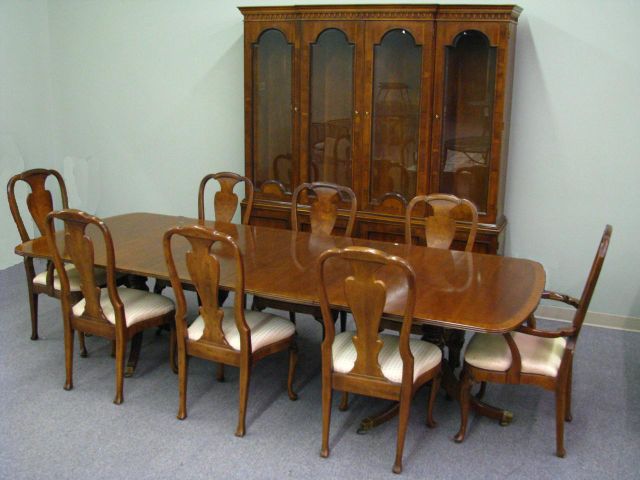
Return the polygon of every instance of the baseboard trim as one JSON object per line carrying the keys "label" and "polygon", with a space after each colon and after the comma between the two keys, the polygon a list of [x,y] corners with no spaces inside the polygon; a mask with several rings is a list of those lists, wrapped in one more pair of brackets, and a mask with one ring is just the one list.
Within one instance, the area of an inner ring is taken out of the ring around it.
{"label": "baseboard trim", "polygon": [[[585,325],[627,331],[640,332],[640,318],[634,317],[595,312],[588,312],[585,321]],[[567,308],[548,305],[540,305],[536,311],[536,318],[566,322],[570,322],[573,318],[575,310],[571,308]]]}

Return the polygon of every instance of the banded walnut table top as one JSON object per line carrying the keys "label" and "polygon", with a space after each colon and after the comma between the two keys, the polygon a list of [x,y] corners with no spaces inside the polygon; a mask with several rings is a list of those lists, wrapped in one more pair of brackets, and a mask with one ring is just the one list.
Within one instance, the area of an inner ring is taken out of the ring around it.
{"label": "banded walnut table top", "polygon": [[[239,245],[244,257],[246,292],[264,297],[307,305],[319,305],[317,293],[316,260],[323,251],[329,248],[356,245],[374,248],[405,258],[416,272],[417,295],[415,322],[468,330],[498,333],[513,330],[537,308],[545,283],[545,271],[539,263],[523,259],[437,249],[361,239],[318,235],[260,226],[239,225],[221,222],[207,222],[208,226],[231,235]],[[113,237],[117,271],[143,276],[169,279],[163,254],[162,241],[164,232],[173,226],[196,224],[197,219],[148,213],[130,213],[104,219]],[[385,313],[391,316],[401,316],[404,284],[395,283],[382,273],[388,289]],[[41,237],[17,246],[15,251],[18,255],[39,258],[52,258],[45,239]],[[221,259],[221,287],[233,289],[233,263],[229,253],[218,247]],[[346,305],[342,289],[330,273],[328,291],[331,304],[337,308]],[[173,248],[181,279],[189,281],[182,252],[186,251],[187,243],[178,238]],[[104,266],[106,261],[101,241],[95,241],[95,264]],[[64,239],[59,231],[57,240],[62,249]]]}

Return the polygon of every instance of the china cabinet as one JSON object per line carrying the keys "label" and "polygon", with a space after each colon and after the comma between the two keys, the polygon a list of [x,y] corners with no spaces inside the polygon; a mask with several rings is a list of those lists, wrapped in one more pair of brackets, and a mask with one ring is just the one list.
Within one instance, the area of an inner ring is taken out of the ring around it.
{"label": "china cabinet", "polygon": [[[471,200],[478,207],[480,224],[476,245],[478,251],[497,253],[507,220],[503,214],[516,27],[521,8],[513,5],[385,5],[332,5],[257,7],[239,7],[244,19],[245,125],[245,174],[256,184],[253,217],[256,224],[287,226],[290,207],[287,196],[302,182],[324,181],[350,186],[357,195],[358,209],[355,237],[403,241],[403,209],[413,196],[437,192],[450,193]],[[276,180],[281,183],[286,196],[278,198],[260,192],[263,182]],[[460,230],[463,237],[466,223],[461,215]]]}

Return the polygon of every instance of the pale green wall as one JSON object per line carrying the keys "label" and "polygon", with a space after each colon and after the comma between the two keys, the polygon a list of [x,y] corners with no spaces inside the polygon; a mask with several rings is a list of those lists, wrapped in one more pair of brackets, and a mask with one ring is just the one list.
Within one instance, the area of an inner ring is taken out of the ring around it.
{"label": "pale green wall", "polygon": [[[10,177],[26,168],[51,165],[53,157],[52,106],[49,60],[49,38],[47,4],[46,0],[33,1],[11,0],[1,0],[0,5],[0,184],[3,191]],[[0,268],[15,264],[20,260],[13,252],[13,248],[20,240],[9,210],[7,201],[4,197],[0,203]],[[24,191],[19,189],[18,193],[24,198]]]}
{"label": "pale green wall", "polygon": [[[237,0],[183,0],[91,1],[51,0],[47,4],[53,109],[54,140],[45,155],[29,154],[24,157],[28,167],[53,158],[71,184],[73,204],[105,216],[130,211],[152,211],[188,215],[196,215],[196,188],[203,174],[225,169],[243,171],[243,80],[242,17],[236,8]],[[636,119],[640,110],[640,57],[635,46],[635,20],[640,17],[640,1],[575,1],[525,0],[518,30],[506,211],[509,220],[505,253],[540,261],[548,272],[548,287],[579,294],[605,222],[614,224],[613,242],[592,307],[596,311],[640,318],[640,261],[634,247],[640,228],[638,198],[640,146]],[[40,142],[38,128],[18,140],[24,152],[32,142]],[[319,2],[242,1],[242,5],[258,5]],[[23,60],[11,56],[10,66]]]}

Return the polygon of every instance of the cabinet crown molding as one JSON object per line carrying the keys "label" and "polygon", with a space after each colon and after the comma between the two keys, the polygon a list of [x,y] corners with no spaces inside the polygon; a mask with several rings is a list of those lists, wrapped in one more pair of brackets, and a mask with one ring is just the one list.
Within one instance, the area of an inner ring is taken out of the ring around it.
{"label": "cabinet crown molding", "polygon": [[244,17],[244,22],[259,21],[325,20],[345,19],[374,20],[461,20],[494,21],[516,22],[523,9],[516,5],[449,5],[427,4],[422,5],[410,4],[389,4],[383,5],[310,5],[259,7],[238,7]]}

